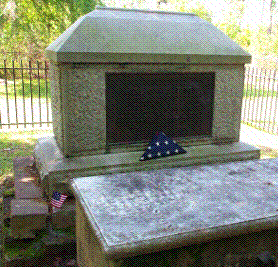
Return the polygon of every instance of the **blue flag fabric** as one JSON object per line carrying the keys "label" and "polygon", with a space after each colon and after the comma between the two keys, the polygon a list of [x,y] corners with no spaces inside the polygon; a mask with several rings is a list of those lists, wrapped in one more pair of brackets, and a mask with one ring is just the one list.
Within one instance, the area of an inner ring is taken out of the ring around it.
{"label": "blue flag fabric", "polygon": [[161,157],[165,157],[178,154],[186,153],[186,151],[170,138],[166,136],[163,132],[160,132],[159,134],[155,136],[149,144],[147,149],[140,159],[140,161],[143,161],[157,158]]}

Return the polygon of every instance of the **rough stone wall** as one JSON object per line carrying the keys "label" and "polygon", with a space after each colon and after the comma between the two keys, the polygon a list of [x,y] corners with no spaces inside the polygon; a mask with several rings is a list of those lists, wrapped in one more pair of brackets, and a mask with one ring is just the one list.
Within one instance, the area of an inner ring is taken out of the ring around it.
{"label": "rough stone wall", "polygon": [[[213,124],[212,139],[216,138],[220,139],[224,138],[233,141],[239,141],[239,136],[241,113],[242,93],[244,81],[244,65],[216,65],[148,64],[69,64],[61,64],[61,83],[53,83],[54,91],[59,91],[54,94],[55,103],[54,114],[54,132],[60,147],[63,139],[63,154],[67,156],[81,155],[100,154],[105,153],[106,143],[106,111],[105,88],[105,75],[109,72],[211,72],[215,72],[215,84],[214,117]],[[56,107],[62,104],[57,102],[57,98],[63,94],[63,112]],[[61,124],[64,127],[61,133]],[[58,114],[60,111],[60,118]]]}
{"label": "rough stone wall", "polygon": [[65,111],[65,134],[64,132],[65,139],[66,155],[85,154],[94,154],[103,153],[106,145],[106,118],[105,95],[105,72],[101,71],[86,64],[70,65],[64,65],[62,68],[62,90],[65,90],[65,97],[63,100],[63,104]]}
{"label": "rough stone wall", "polygon": [[242,100],[244,81],[244,66],[239,65],[237,66],[233,65],[225,68],[220,69],[216,71],[215,89],[214,112],[213,132],[213,136],[218,137],[224,137],[232,138],[236,141],[239,141],[239,136],[241,120],[241,116]]}

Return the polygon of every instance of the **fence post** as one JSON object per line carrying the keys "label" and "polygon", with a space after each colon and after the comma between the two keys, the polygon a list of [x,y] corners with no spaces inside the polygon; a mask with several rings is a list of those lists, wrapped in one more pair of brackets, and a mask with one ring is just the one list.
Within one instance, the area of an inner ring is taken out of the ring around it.
{"label": "fence post", "polygon": [[33,104],[33,96],[32,81],[32,67],[31,60],[29,60],[29,75],[30,89],[31,105],[31,111],[32,123],[32,127],[34,127],[34,119]]}
{"label": "fence post", "polygon": [[8,90],[7,75],[7,71],[6,60],[4,60],[4,66],[5,82],[5,86],[6,96],[7,112],[8,128],[10,128],[10,117],[9,102]]}
{"label": "fence post", "polygon": [[40,79],[40,70],[39,72],[40,66],[38,60],[37,63],[37,71],[38,79],[37,77],[38,81],[38,85],[39,101],[39,112],[40,124],[40,128],[42,125],[42,121],[41,106],[41,94]]}
{"label": "fence post", "polygon": [[17,105],[17,101],[16,86],[16,79],[15,72],[14,59],[12,62],[13,73],[12,71],[13,75],[14,85],[14,95],[15,105],[16,121],[17,129],[18,127],[18,114]]}
{"label": "fence post", "polygon": [[[260,115],[261,115],[260,119],[261,121],[262,119],[262,110],[264,101],[265,91],[266,74],[266,68],[264,71],[264,77],[263,84],[262,89],[263,87],[262,91],[261,102],[260,111]],[[265,123],[260,121],[260,125],[261,129],[264,129],[263,124],[263,123]]]}
{"label": "fence post", "polygon": [[44,69],[45,73],[45,84],[46,96],[46,100],[47,116],[47,126],[49,126],[49,110],[48,95],[48,85],[47,80],[48,76],[47,69],[47,64],[45,60],[45,65]]}

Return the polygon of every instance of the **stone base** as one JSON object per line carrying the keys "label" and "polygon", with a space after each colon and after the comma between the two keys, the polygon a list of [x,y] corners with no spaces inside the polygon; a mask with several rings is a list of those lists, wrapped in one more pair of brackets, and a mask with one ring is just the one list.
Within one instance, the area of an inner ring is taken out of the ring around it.
{"label": "stone base", "polygon": [[161,158],[148,161],[138,161],[143,153],[142,151],[109,154],[105,154],[67,158],[63,156],[53,136],[39,139],[35,147],[34,156],[36,162],[36,166],[40,174],[41,183],[45,191],[49,196],[55,190],[71,195],[73,195],[69,186],[69,180],[76,177],[82,177],[106,174],[118,173],[167,168],[194,165],[223,162],[244,160],[257,159],[260,157],[260,150],[253,146],[240,142],[236,142],[228,144],[215,144],[183,147],[188,153],[174,156]]}
{"label": "stone base", "polygon": [[67,198],[62,207],[57,209],[55,208],[53,208],[52,222],[52,227],[55,228],[61,228],[74,227],[76,222],[75,217],[75,200],[71,198]]}

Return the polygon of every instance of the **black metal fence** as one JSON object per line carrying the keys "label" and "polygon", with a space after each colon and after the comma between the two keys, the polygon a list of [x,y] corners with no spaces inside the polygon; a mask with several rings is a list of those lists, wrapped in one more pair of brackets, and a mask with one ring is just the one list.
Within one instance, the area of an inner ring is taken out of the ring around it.
{"label": "black metal fence", "polygon": [[278,74],[277,70],[270,70],[259,68],[247,66],[245,72],[245,80],[243,100],[242,111],[242,122],[253,127],[271,134],[278,135],[277,101],[278,103]]}
{"label": "black metal fence", "polygon": [[[34,62],[30,61],[24,65],[22,61],[18,62],[13,61],[8,63],[4,60],[0,66],[0,129],[22,128],[46,127],[51,126],[52,120],[50,102],[50,94],[48,72],[48,62],[39,63],[38,61]],[[278,75],[277,70],[269,70],[247,66],[245,72],[245,80],[242,111],[242,122],[251,126],[272,134],[278,135],[277,107],[278,97]]]}
{"label": "black metal fence", "polygon": [[16,128],[23,127],[25,128],[39,126],[39,127],[48,126],[52,123],[50,104],[50,98],[48,72],[48,62],[41,63],[37,61],[35,62],[29,61],[27,65],[23,65],[23,61],[17,62],[13,61],[8,64],[5,60],[0,68],[0,129],[16,127]]}

